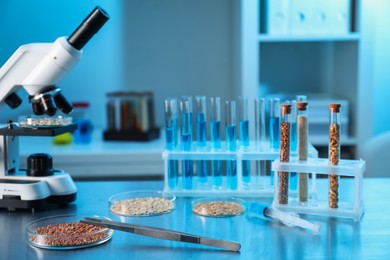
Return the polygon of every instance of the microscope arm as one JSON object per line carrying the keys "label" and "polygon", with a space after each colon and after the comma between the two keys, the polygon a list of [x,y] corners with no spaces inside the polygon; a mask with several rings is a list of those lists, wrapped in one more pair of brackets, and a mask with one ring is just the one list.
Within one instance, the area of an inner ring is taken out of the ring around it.
{"label": "microscope arm", "polygon": [[4,102],[8,103],[12,108],[16,108],[21,103],[15,104],[9,97],[11,93],[16,93],[22,85],[30,96],[35,96],[41,93],[46,88],[50,86],[55,86],[76,63],[80,60],[82,51],[77,50],[72,47],[64,37],[60,37],[53,43],[41,43],[29,44],[21,46],[17,50],[3,66],[0,70],[0,105]]}

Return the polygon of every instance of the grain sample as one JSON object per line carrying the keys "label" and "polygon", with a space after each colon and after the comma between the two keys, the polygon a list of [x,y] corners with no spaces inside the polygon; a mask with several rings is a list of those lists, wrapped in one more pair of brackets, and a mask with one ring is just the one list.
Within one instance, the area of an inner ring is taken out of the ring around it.
{"label": "grain sample", "polygon": [[243,213],[244,209],[239,203],[234,202],[216,201],[212,201],[214,202],[200,203],[193,207],[193,212],[199,215],[217,217],[223,217],[239,215]]}
{"label": "grain sample", "polygon": [[[330,104],[330,117],[329,140],[329,161],[331,165],[338,165],[340,157],[340,110],[341,104]],[[339,179],[338,175],[331,173],[329,177],[329,189],[328,200],[330,208],[338,208],[338,199]]]}
{"label": "grain sample", "polygon": [[111,211],[118,214],[127,215],[156,215],[160,214],[167,213],[173,210],[174,206],[172,201],[164,198],[154,197],[144,197],[146,198],[141,198],[127,199],[119,201],[113,204],[110,208]]}
{"label": "grain sample", "polygon": [[[298,105],[298,161],[307,161],[308,147],[308,131],[307,108],[307,102],[299,102]],[[304,172],[300,172],[298,176],[298,196],[299,202],[303,204],[308,202],[308,174]]]}
{"label": "grain sample", "polygon": [[[291,121],[290,117],[291,109],[291,105],[282,105],[282,121],[280,129],[280,162],[288,162],[290,154],[290,135]],[[289,172],[279,172],[279,189],[278,198],[279,204],[287,204],[288,202],[289,175]]]}
{"label": "grain sample", "polygon": [[96,243],[106,238],[109,234],[109,230],[105,227],[98,226],[76,222],[69,222],[71,223],[52,224],[40,227],[34,230],[35,235],[30,235],[29,238],[31,242],[40,245],[44,246],[63,247],[71,247],[87,245]]}

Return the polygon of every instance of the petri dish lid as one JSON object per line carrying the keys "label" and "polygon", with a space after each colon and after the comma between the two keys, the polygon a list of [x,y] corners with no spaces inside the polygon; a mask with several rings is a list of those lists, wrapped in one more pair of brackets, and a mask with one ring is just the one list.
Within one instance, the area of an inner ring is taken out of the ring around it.
{"label": "petri dish lid", "polygon": [[102,244],[110,240],[113,234],[113,230],[105,227],[92,225],[81,223],[79,221],[86,217],[98,218],[103,219],[110,220],[109,218],[93,215],[60,215],[40,219],[32,222],[26,225],[26,239],[29,245],[39,248],[57,250],[69,250],[90,247]]}
{"label": "petri dish lid", "polygon": [[163,193],[162,191],[144,190],[140,190],[134,191],[125,192],[114,195],[109,198],[109,208],[111,212],[118,215],[127,216],[152,216],[164,214],[168,213],[173,211],[175,207],[175,202],[176,196],[170,193]]}
{"label": "petri dish lid", "polygon": [[196,214],[201,216],[212,217],[231,217],[240,215],[244,213],[245,209],[245,203],[243,200],[236,198],[200,198],[192,201],[192,211]]}

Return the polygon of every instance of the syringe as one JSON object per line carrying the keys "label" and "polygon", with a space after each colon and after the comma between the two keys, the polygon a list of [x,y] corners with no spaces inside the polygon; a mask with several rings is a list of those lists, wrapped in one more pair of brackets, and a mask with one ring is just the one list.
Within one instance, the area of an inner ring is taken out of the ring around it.
{"label": "syringe", "polygon": [[320,230],[320,224],[312,223],[299,217],[299,215],[294,213],[289,213],[281,211],[275,208],[269,207],[260,203],[253,202],[249,204],[248,211],[248,217],[256,217],[272,219],[279,221],[287,226],[291,227],[295,227],[295,226],[303,228],[312,230],[313,234],[319,234]]}

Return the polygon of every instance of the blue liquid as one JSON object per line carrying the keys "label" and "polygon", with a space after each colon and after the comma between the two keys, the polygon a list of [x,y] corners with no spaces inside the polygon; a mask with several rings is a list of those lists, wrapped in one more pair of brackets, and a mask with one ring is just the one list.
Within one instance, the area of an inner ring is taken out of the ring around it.
{"label": "blue liquid", "polygon": [[229,189],[233,190],[237,189],[237,162],[234,160],[229,160],[225,163],[227,163],[227,185]]}
{"label": "blue liquid", "polygon": [[[241,146],[248,147],[249,147],[249,121],[247,120],[241,120],[240,123],[240,142]],[[249,183],[250,181],[250,161],[242,161],[242,179],[244,183]]]}
{"label": "blue liquid", "polygon": [[178,183],[178,161],[174,160],[169,160],[168,163],[168,182],[169,188],[176,188]]}
{"label": "blue liquid", "polygon": [[[174,188],[177,186],[178,182],[178,161],[174,160],[169,160],[168,163],[168,184],[170,188]],[[168,127],[165,129],[166,143],[166,149],[169,150],[173,150],[175,149],[177,144],[177,140],[176,138],[177,136],[175,127]]]}
{"label": "blue liquid", "polygon": [[210,137],[211,145],[213,149],[221,149],[221,132],[220,125],[221,125],[220,121],[210,121]]}
{"label": "blue liquid", "polygon": [[175,132],[177,131],[174,128],[170,127],[166,127],[165,129],[165,133],[166,149],[169,150],[174,150],[176,147]]}
{"label": "blue liquid", "polygon": [[[191,160],[184,160],[182,163],[182,176],[183,174],[182,183],[183,189],[192,189],[193,168],[193,161]],[[192,136],[189,132],[189,134],[181,134],[181,140],[182,150],[185,151],[189,151],[191,150],[192,140]]]}
{"label": "blue liquid", "polygon": [[[210,121],[210,138],[212,150],[213,149],[217,150],[221,149],[221,125],[220,121]],[[211,164],[212,184],[214,188],[218,188],[222,186],[222,166],[221,161],[216,160],[212,160]]]}
{"label": "blue liquid", "polygon": [[241,120],[240,123],[240,144],[243,146],[249,146],[249,121],[247,120]]}
{"label": "blue liquid", "polygon": [[93,127],[91,121],[87,119],[79,119],[74,121],[77,123],[77,128],[73,133],[73,141],[77,144],[87,144],[91,142],[92,140],[92,133]]}
{"label": "blue liquid", "polygon": [[199,113],[197,116],[197,146],[200,147],[205,147],[206,145],[206,125],[205,116],[203,113]]}
{"label": "blue liquid", "polygon": [[[237,189],[237,162],[234,160],[228,160],[226,169],[227,171],[226,175],[227,177],[227,185],[229,189]],[[235,125],[230,125],[226,126],[226,142],[227,150],[230,151],[236,151],[236,129]]]}
{"label": "blue liquid", "polygon": [[280,147],[280,139],[279,141],[280,135],[280,130],[279,121],[279,117],[270,117],[270,141],[271,149],[279,149]]}
{"label": "blue liquid", "polygon": [[226,127],[226,149],[229,151],[236,151],[236,126],[234,125],[229,125],[227,126]]}
{"label": "blue liquid", "polygon": [[[290,143],[290,147],[291,151],[297,151],[297,124],[298,123],[294,122],[292,123],[291,124],[291,132]],[[291,171],[290,176],[289,186],[291,190],[297,190],[298,175],[297,172],[292,172]]]}
{"label": "blue liquid", "polygon": [[197,162],[198,164],[198,182],[202,184],[206,184],[208,179],[207,166],[207,161],[203,160]]}
{"label": "blue liquid", "polygon": [[212,160],[214,161],[211,161],[212,179],[212,183],[213,187],[218,188],[222,186],[222,168],[221,161],[216,160]]}
{"label": "blue liquid", "polygon": [[[206,147],[206,126],[205,115],[202,113],[198,113],[197,116],[197,146],[200,147]],[[198,179],[199,183],[203,184],[207,183],[208,174],[207,171],[207,162],[203,160],[202,161],[198,161]]]}
{"label": "blue liquid", "polygon": [[298,173],[296,172],[292,172],[290,173],[289,184],[289,188],[292,190],[297,190],[298,182]]}
{"label": "blue liquid", "polygon": [[291,151],[297,151],[297,124],[298,123],[294,122],[292,123],[291,124],[291,132],[290,143],[290,147]]}

